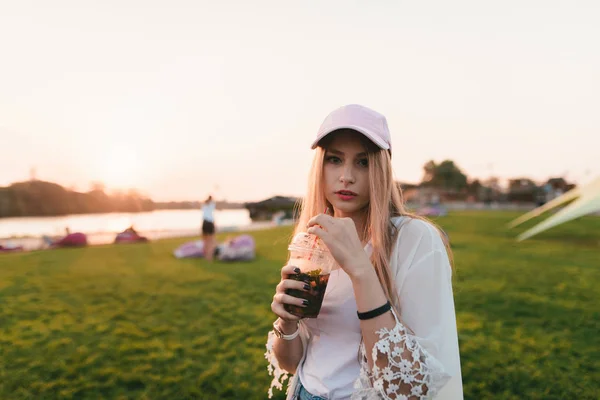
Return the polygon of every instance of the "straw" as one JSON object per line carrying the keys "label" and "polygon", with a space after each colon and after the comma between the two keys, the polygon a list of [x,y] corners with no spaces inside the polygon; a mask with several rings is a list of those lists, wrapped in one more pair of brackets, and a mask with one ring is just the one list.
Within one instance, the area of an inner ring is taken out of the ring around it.
{"label": "straw", "polygon": [[[310,261],[312,258],[312,254],[313,256],[314,251],[313,251],[316,246],[318,238],[315,234],[314,240],[311,248],[311,252],[308,260]],[[329,209],[327,206],[323,214],[327,214]]]}

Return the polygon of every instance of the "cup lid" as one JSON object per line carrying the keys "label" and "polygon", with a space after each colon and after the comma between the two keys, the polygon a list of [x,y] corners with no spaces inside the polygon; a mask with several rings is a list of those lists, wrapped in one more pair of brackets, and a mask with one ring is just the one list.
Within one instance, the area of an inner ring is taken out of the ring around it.
{"label": "cup lid", "polygon": [[288,245],[288,250],[301,251],[311,252],[318,253],[322,253],[329,252],[325,244],[316,235],[305,232],[298,232],[293,238],[289,246]]}

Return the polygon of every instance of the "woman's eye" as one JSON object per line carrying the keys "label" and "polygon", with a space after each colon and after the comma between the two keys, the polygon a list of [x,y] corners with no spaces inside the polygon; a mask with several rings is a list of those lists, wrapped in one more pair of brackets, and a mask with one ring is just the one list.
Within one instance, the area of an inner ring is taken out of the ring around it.
{"label": "woman's eye", "polygon": [[358,164],[363,167],[367,167],[368,165],[368,159],[362,159],[358,161]]}
{"label": "woman's eye", "polygon": [[326,156],[326,161],[331,163],[338,164],[342,161],[341,160],[339,157],[333,156],[328,156],[327,158]]}

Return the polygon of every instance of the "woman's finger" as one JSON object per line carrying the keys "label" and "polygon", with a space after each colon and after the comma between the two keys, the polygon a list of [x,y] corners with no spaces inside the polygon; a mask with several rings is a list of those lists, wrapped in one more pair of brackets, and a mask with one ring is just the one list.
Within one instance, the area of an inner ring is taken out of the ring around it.
{"label": "woman's finger", "polygon": [[271,308],[274,313],[280,318],[287,321],[298,321],[303,318],[293,315],[286,311],[281,303],[274,301],[273,301],[271,305]]}
{"label": "woman's finger", "polygon": [[281,274],[282,280],[287,278],[289,275],[296,274],[300,273],[300,269],[292,265],[285,265],[281,270]]}
{"label": "woman's finger", "polygon": [[278,284],[276,288],[276,292],[284,292],[288,289],[295,289],[303,291],[308,291],[310,290],[310,286],[308,283],[291,279],[284,279]]}
{"label": "woman's finger", "polygon": [[329,237],[329,233],[321,227],[316,225],[314,225],[307,229],[307,233],[313,234],[322,239],[327,245],[327,241]]}
{"label": "woman's finger", "polygon": [[310,227],[315,225],[319,225],[325,228],[329,227],[332,225],[333,221],[334,218],[328,215],[324,214],[319,214],[312,218],[308,221],[307,227]]}
{"label": "woman's finger", "polygon": [[274,295],[274,301],[279,303],[282,304],[288,304],[297,306],[306,307],[308,304],[308,300],[296,297],[283,293],[279,292]]}

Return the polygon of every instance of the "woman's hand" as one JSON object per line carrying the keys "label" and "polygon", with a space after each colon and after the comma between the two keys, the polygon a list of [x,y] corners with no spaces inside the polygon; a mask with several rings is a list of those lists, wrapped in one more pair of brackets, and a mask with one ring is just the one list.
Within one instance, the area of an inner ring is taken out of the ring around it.
{"label": "woman's hand", "polygon": [[305,282],[289,279],[289,275],[293,274],[300,273],[299,269],[290,265],[286,265],[281,270],[281,281],[277,286],[271,307],[272,311],[282,320],[287,323],[295,322],[301,319],[301,318],[287,312],[284,307],[284,303],[301,307],[306,307],[304,299],[298,298],[285,293],[287,289],[294,289],[303,291],[307,291],[310,289]]}
{"label": "woman's hand", "polygon": [[319,214],[311,219],[308,223],[308,228],[307,232],[318,236],[326,245],[334,258],[340,266],[351,278],[359,277],[368,268],[373,268],[370,261],[359,238],[354,221],[350,218],[337,218],[324,214]]}

